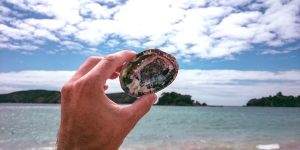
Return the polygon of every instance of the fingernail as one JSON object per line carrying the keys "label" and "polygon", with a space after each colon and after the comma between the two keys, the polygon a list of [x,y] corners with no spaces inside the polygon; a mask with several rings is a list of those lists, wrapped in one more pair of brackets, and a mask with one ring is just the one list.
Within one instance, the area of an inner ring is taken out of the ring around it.
{"label": "fingernail", "polygon": [[129,52],[136,53],[136,52],[132,50],[128,50],[131,51]]}
{"label": "fingernail", "polygon": [[152,94],[148,96],[152,96],[149,98],[151,98],[153,105],[155,103],[157,99],[157,95],[155,94]]}

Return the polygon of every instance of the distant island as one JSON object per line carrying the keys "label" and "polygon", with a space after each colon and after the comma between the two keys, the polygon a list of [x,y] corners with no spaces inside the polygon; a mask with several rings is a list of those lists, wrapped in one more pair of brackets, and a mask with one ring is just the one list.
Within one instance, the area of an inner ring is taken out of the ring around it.
{"label": "distant island", "polygon": [[190,95],[182,95],[178,93],[174,92],[164,92],[166,93],[162,93],[162,94],[158,101],[156,105],[165,105],[182,106],[207,106],[206,102],[201,104],[201,103],[195,100],[192,100]]}
{"label": "distant island", "polygon": [[[28,90],[24,91],[19,91],[6,94],[0,94],[0,103],[50,103],[55,104],[60,103],[60,97],[61,95],[59,91],[37,90]],[[283,92],[278,92],[276,95],[272,96],[250,99],[245,106],[249,107],[253,106],[278,107],[300,107],[300,96],[286,96],[281,93]],[[200,103],[199,101],[193,100],[190,95],[183,95],[179,93],[173,92],[166,92],[161,94],[156,105],[160,105],[183,106],[207,106],[207,103]],[[130,104],[134,102],[137,98],[131,97],[124,93],[110,93],[106,94],[110,99],[119,104]]]}
{"label": "distant island", "polygon": [[[19,91],[6,94],[0,94],[0,103],[51,103],[53,104],[60,103],[60,97],[61,95],[59,91],[37,90],[29,90],[25,91]],[[192,100],[190,95],[182,95],[178,93],[172,92],[168,93],[163,93],[159,99],[157,105],[164,105],[185,106],[206,106],[206,103],[201,104],[198,101]],[[136,98],[128,96],[127,94],[123,93],[108,93],[110,94],[106,94],[110,99],[119,104],[129,104],[133,103],[136,99]]]}
{"label": "distant island", "polygon": [[[59,91],[38,90],[28,90],[26,91],[19,91],[6,94],[0,94],[0,103],[51,103],[55,104],[56,103],[60,103],[60,95],[61,95]],[[132,103],[137,99],[127,95],[124,93],[111,93],[106,95],[115,102],[121,104],[127,104]]]}
{"label": "distant island", "polygon": [[264,97],[257,99],[256,98],[249,100],[246,106],[259,106],[276,107],[300,107],[300,96],[295,97],[293,96],[285,96],[281,93],[283,92],[278,92],[276,95],[272,96]]}
{"label": "distant island", "polygon": [[59,103],[60,101],[60,92],[58,91],[39,90],[38,90],[29,90],[25,91],[19,91],[6,94],[0,94],[0,103]]}

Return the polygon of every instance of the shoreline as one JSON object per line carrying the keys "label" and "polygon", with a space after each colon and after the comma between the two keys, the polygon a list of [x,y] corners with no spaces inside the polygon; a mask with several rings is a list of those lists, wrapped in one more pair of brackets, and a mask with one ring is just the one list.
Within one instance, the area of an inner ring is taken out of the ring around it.
{"label": "shoreline", "polygon": [[[199,106],[188,106],[172,105],[158,105],[154,104],[153,106],[160,107],[171,107],[193,108],[247,108],[245,109],[250,108],[300,108],[300,107],[279,107],[263,106],[225,106],[227,105],[221,106],[217,105]],[[62,104],[58,103],[16,103],[2,102],[4,103],[0,103],[0,107],[1,105],[3,106],[7,105],[8,106],[40,106],[47,106],[45,105],[52,106],[59,106]],[[129,105],[127,104],[119,104],[122,105]]]}

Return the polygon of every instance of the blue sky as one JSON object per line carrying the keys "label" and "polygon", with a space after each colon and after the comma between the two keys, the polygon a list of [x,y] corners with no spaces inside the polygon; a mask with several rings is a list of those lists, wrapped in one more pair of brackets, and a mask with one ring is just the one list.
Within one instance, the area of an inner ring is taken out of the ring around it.
{"label": "blue sky", "polygon": [[[130,49],[139,52],[148,48],[156,47],[175,55],[180,65],[180,73],[174,83],[163,91],[175,91],[185,94],[191,94],[193,98],[211,104],[234,105],[243,105],[250,98],[272,95],[281,90],[286,95],[300,95],[300,0],[287,1],[269,0],[264,1],[234,0],[217,0],[213,1],[185,0],[174,1],[170,0],[161,1],[133,0],[124,1],[112,0],[66,1],[34,0],[5,0],[0,2],[0,94],[20,90],[39,88],[59,90],[61,86],[87,57],[94,55],[101,56],[125,49]],[[108,92],[116,92],[121,91],[118,81],[110,81],[110,88]]]}

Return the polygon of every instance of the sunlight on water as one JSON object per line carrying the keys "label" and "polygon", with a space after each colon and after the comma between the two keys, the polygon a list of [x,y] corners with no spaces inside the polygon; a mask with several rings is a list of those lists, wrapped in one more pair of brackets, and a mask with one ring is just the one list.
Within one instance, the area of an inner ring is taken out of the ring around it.
{"label": "sunlight on water", "polygon": [[267,145],[257,145],[256,147],[257,149],[266,150],[271,150],[280,149],[280,148],[279,144],[269,144]]}

